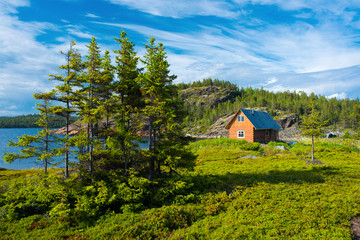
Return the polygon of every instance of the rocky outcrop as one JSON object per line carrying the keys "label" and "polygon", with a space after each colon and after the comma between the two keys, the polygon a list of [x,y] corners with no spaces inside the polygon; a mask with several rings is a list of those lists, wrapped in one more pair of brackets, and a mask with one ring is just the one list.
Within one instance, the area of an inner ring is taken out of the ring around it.
{"label": "rocky outcrop", "polygon": [[297,115],[289,115],[291,116],[287,116],[279,118],[275,120],[280,126],[283,129],[295,128],[298,127],[299,120],[299,116]]}
{"label": "rocky outcrop", "polygon": [[[82,128],[84,131],[87,129],[87,124],[81,123],[81,121],[76,121],[76,122],[70,125],[69,126],[69,135],[77,135]],[[105,119],[95,126],[96,129],[105,129],[108,123],[108,127],[114,127],[115,125],[114,120],[111,119],[107,122]],[[60,135],[66,135],[66,127],[61,127],[63,128],[56,129],[52,131],[53,134]]]}
{"label": "rocky outcrop", "polygon": [[179,94],[180,97],[184,98],[185,102],[190,105],[195,105],[198,107],[206,107],[210,106],[212,107],[216,106],[220,103],[225,102],[229,100],[235,99],[238,94],[238,92],[225,89],[215,86],[209,86],[207,87],[197,87],[185,89],[180,91]]}
{"label": "rocky outcrop", "polygon": [[[85,131],[86,127],[85,124],[83,124],[78,121],[70,125],[69,126],[69,135],[75,135],[79,133],[80,129],[84,129]],[[58,135],[66,135],[66,127],[61,127],[63,128],[60,128],[52,130],[52,133]]]}
{"label": "rocky outcrop", "polygon": [[213,138],[214,137],[228,137],[228,131],[225,127],[234,115],[235,114],[232,114],[228,115],[224,115],[219,117],[215,123],[208,128],[205,134],[206,135]]}

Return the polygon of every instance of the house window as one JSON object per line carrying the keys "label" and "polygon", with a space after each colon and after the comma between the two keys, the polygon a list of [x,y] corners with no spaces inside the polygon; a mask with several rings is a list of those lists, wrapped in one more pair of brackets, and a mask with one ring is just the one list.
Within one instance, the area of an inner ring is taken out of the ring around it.
{"label": "house window", "polygon": [[240,116],[239,114],[238,118],[237,116],[238,122],[244,122],[244,116]]}
{"label": "house window", "polygon": [[238,138],[245,138],[245,131],[243,130],[238,130],[238,136],[237,134]]}
{"label": "house window", "polygon": [[271,135],[270,134],[268,130],[265,132],[266,137],[267,136]]}

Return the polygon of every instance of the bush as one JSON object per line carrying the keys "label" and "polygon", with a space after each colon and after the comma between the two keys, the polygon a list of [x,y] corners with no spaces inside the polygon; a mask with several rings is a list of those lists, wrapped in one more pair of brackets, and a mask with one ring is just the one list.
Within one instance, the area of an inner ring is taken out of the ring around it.
{"label": "bush", "polygon": [[351,138],[350,134],[348,130],[347,129],[344,133],[343,137],[344,139],[348,139]]}
{"label": "bush", "polygon": [[256,142],[248,142],[240,146],[240,149],[244,150],[253,151],[259,151],[261,148],[261,144]]}

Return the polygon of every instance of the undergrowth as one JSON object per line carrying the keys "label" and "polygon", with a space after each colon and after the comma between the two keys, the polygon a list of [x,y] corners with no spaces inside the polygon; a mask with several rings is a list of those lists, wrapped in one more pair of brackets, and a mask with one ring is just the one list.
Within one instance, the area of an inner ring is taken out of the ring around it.
{"label": "undergrowth", "polygon": [[[305,164],[311,149],[311,144],[298,143],[290,147],[283,143],[271,143],[266,147],[256,144],[228,139],[208,139],[192,143],[191,148],[198,155],[194,171],[182,171],[177,175],[151,181],[135,176],[126,179],[114,171],[97,177],[102,180],[95,183],[79,183],[79,179],[75,177],[65,181],[54,172],[46,178],[34,170],[14,171],[4,170],[0,171],[0,231],[1,239],[353,239],[349,220],[360,213],[360,153],[357,147],[345,142],[320,142],[315,145],[315,157],[325,165]],[[270,150],[275,146],[284,146],[290,150],[276,151]],[[242,158],[249,155],[257,156],[257,158]]]}

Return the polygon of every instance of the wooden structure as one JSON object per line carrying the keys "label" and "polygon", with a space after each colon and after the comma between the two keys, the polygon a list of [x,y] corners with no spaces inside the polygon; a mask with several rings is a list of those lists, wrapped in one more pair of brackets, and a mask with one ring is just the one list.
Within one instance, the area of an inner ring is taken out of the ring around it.
{"label": "wooden structure", "polygon": [[266,143],[270,141],[278,141],[278,133],[281,128],[277,123],[267,112],[251,110],[247,109],[239,109],[234,116],[228,123],[225,128],[229,130],[229,138],[243,140],[250,142],[257,142]]}

